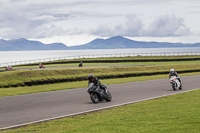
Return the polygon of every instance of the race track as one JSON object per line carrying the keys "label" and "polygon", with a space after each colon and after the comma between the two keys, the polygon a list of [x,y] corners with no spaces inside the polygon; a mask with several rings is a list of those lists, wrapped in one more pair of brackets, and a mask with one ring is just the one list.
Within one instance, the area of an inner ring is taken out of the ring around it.
{"label": "race track", "polygon": [[169,79],[164,79],[147,81],[128,83],[123,84],[109,85],[108,89],[111,93],[113,98],[111,102],[104,102],[97,104],[93,104],[90,99],[86,88],[75,89],[50,92],[39,93],[23,95],[3,97],[0,98],[0,129],[10,128],[11,127],[15,127],[27,124],[34,123],[51,119],[61,118],[64,117],[93,111],[112,107],[127,104],[149,99],[155,98],[167,95],[171,95],[173,94],[200,88],[200,84],[199,83],[200,79],[200,75],[195,76],[190,76],[182,77],[183,90],[173,91],[171,85],[168,80]]}
{"label": "race track", "polygon": [[[8,70],[10,71],[25,70],[40,70],[53,69],[68,68],[80,68],[76,66],[66,66],[64,67],[53,67],[39,68],[29,68],[17,69],[13,68],[12,70]],[[84,68],[87,67],[85,68],[96,67],[123,67],[127,66],[125,67],[130,66],[149,66],[147,65],[95,65],[91,66],[84,66]],[[6,70],[0,70],[0,72],[6,72]]]}

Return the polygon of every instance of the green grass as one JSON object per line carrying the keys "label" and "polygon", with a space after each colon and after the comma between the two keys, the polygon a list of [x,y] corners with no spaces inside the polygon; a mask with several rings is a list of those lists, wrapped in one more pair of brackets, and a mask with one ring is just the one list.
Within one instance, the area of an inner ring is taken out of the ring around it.
{"label": "green grass", "polygon": [[96,112],[82,115],[55,120],[50,121],[36,124],[29,125],[21,128],[6,130],[1,133],[32,133],[30,132],[39,133],[69,133],[117,133],[200,133],[200,107],[199,105],[200,89],[192,91],[174,95],[136,103],[124,106],[117,107],[106,110]]}
{"label": "green grass", "polygon": [[[29,125],[21,128],[14,129],[3,131],[1,132],[14,133],[20,133],[25,132],[29,133],[33,132],[44,133],[52,133],[56,132],[60,133],[71,132],[84,133],[88,132],[109,133],[148,133],[166,133],[172,132],[179,133],[196,133],[200,132],[200,108],[199,104],[200,90],[196,90],[189,92],[175,95],[137,103],[96,112],[57,120],[36,124]],[[132,67],[102,68],[73,68],[49,70],[43,70],[39,71],[35,70],[1,72],[0,75],[1,80],[0,84],[6,84],[17,83],[27,81],[46,79],[79,76],[87,76],[90,72],[96,75],[140,72],[147,72],[167,70],[171,68],[175,68],[175,70],[194,69],[200,69],[200,61],[187,61],[185,62],[163,62],[117,63],[111,64],[114,65],[118,64],[123,65],[154,65],[156,66]],[[27,87],[20,87],[0,88],[0,97],[35,93],[68,89],[87,87],[87,81],[82,81],[78,82],[60,83],[57,84],[43,85]],[[117,79],[101,80],[102,84],[116,84],[149,80],[168,78],[168,75],[158,75],[154,76],[146,76],[126,78]],[[146,57],[138,56],[133,59],[146,59],[191,58],[199,58],[199,56],[182,56]],[[180,76],[200,75],[200,71],[195,73],[190,73],[180,74]],[[111,58],[114,59],[131,59],[129,58]],[[84,63],[84,65],[97,65],[90,63],[88,64]],[[69,66],[77,66],[77,64],[69,64]],[[107,65],[104,63],[99,63],[98,65]],[[54,65],[50,65],[47,67],[56,67]],[[59,67],[67,65],[63,64]]]}
{"label": "green grass", "polygon": [[[23,68],[27,68],[31,70],[12,71],[0,72],[0,86],[7,86],[19,84],[24,84],[24,82],[28,82],[40,80],[49,80],[66,78],[86,76],[91,73],[95,74],[96,76],[105,75],[111,75],[129,73],[151,72],[162,71],[169,71],[169,69],[173,68],[176,70],[190,70],[199,69],[200,67],[200,61],[176,61],[178,62],[172,61],[174,62],[135,62],[113,63],[84,63],[84,66],[94,66],[99,65],[99,67],[95,67],[87,68],[85,67],[81,68],[75,67],[77,68],[65,68],[46,70],[48,69],[40,69],[40,71],[30,69],[36,67],[37,69],[39,65],[35,66],[14,67],[14,69]],[[103,60],[108,59],[112,60],[133,59],[169,59],[174,58],[172,59],[183,58],[199,58],[199,56],[163,56],[143,57],[137,56],[139,57],[132,57],[110,58],[96,58],[92,60]],[[76,62],[71,64],[56,64],[46,65],[46,67],[64,67],[77,66]],[[146,66],[139,66],[119,67],[101,67],[101,65],[148,65]],[[92,59],[88,59],[86,60],[90,60]]]}
{"label": "green grass", "polygon": [[[103,66],[118,65],[167,65],[172,64],[170,65],[175,64],[173,65],[181,64],[185,65],[186,64],[195,64],[199,65],[200,63],[200,61],[175,61],[177,62],[173,61],[169,61],[171,62],[129,62],[113,63],[83,63],[84,66]],[[78,64],[76,63],[72,63],[68,64],[55,64],[45,65],[46,68],[55,67],[78,67]],[[32,66],[16,66],[12,68],[14,69],[29,69],[38,68],[38,65],[34,65]]]}
{"label": "green grass", "polygon": [[[19,95],[35,93],[36,93],[61,90],[70,89],[80,88],[87,87],[87,81],[81,81],[77,82],[73,82],[61,83],[45,85],[31,86],[19,87],[1,88],[0,89],[0,97],[11,96],[15,95]],[[114,84],[118,84],[131,82],[144,81],[148,80],[161,79],[168,78],[168,75],[156,75],[154,76],[144,76],[136,77],[126,78],[110,79],[100,80],[103,84],[107,84],[109,85]],[[196,72],[198,73],[190,73],[180,74],[180,76],[181,76],[200,75],[200,72]]]}
{"label": "green grass", "polygon": [[[78,68],[79,67],[73,68],[52,69],[48,70],[47,69],[37,70],[32,70],[12,71],[0,72],[0,86],[6,86],[18,84],[24,84],[24,82],[38,81],[43,80],[49,80],[66,78],[77,77],[87,77],[87,75],[91,73],[95,75],[95,76],[110,75],[122,74],[129,73],[146,73],[150,72],[169,71],[172,67],[176,70],[191,70],[200,69],[200,61],[179,61],[175,62],[135,62],[113,63],[85,63],[84,66],[91,65],[145,65],[150,65],[148,66],[140,66],[118,67],[94,67],[86,68],[88,67]],[[74,86],[76,83],[64,83],[63,86],[70,86],[68,87],[62,87],[62,84],[35,86],[30,87],[4,88],[0,88],[0,97],[5,96],[22,94],[42,92],[46,91],[50,91],[75,88],[84,87],[86,86],[81,86],[82,82],[78,82],[81,84],[78,86]],[[140,79],[140,77],[135,77],[137,78],[132,77],[134,78],[119,79],[110,79],[107,81],[114,81],[116,80],[116,82],[122,81],[127,82],[132,82],[136,80],[134,79]],[[198,56],[185,56],[175,57],[172,56],[168,57],[137,57],[142,59],[147,58],[151,58],[149,59],[156,58],[177,58],[200,57]],[[60,64],[63,65],[76,65],[74,64]],[[123,58],[111,58],[112,59],[125,59]],[[126,59],[129,59],[134,57],[126,57]],[[158,74],[156,77],[161,78]],[[148,76],[144,78],[148,80]],[[83,84],[85,84],[85,81],[83,81]],[[155,77],[153,76],[149,76],[150,77]],[[106,59],[110,59],[110,58],[106,58]],[[132,79],[129,81],[127,80]],[[109,84],[111,83],[106,83]]]}
{"label": "green grass", "polygon": [[[110,63],[102,63],[102,64],[98,64],[98,63],[84,63],[84,61],[96,60],[95,61],[98,61],[98,60],[148,60],[148,59],[193,59],[193,58],[200,58],[200,56],[199,55],[186,55],[186,56],[133,56],[133,57],[107,57],[107,58],[88,58],[87,60],[85,57],[84,59],[73,59],[73,60],[58,60],[58,61],[50,61],[48,63],[59,63],[64,61],[83,61],[84,64],[84,66],[87,66],[87,65],[106,65]],[[64,67],[64,66],[78,66],[78,63],[69,63],[69,64],[50,64],[50,65],[45,65],[46,67]],[[32,66],[15,66],[13,67],[14,69],[21,69],[21,68],[38,68],[38,64],[37,65],[34,65],[34,64]],[[131,64],[145,65],[146,64],[146,62],[135,62],[135,63],[131,63]],[[2,67],[0,68],[0,70],[4,70],[4,68]],[[127,64],[127,63],[119,63],[120,64]],[[152,63],[147,63],[147,66],[148,64],[152,64]],[[115,63],[113,65],[118,64],[118,63]],[[156,64],[160,64],[160,63],[156,63]],[[172,64],[173,62],[171,62]],[[154,65],[155,63],[153,63]]]}
{"label": "green grass", "polygon": [[25,82],[27,82],[39,80],[44,80],[59,79],[64,78],[79,77],[83,77],[83,76],[87,77],[88,74],[92,73],[97,76],[104,75],[111,75],[129,73],[144,73],[153,72],[164,71],[168,71],[172,68],[173,68],[178,71],[179,70],[193,70],[198,69],[200,68],[200,64],[190,63],[186,62],[185,64],[168,64],[152,66],[138,66],[118,67],[93,67],[85,68],[87,67],[79,68],[72,68],[52,69],[44,69],[39,71],[37,70],[14,71],[0,72],[0,86],[12,85],[17,84],[21,84]]}

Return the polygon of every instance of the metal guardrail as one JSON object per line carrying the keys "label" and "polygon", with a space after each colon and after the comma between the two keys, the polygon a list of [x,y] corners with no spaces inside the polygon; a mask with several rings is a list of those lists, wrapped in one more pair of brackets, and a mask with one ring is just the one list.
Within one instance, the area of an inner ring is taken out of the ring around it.
{"label": "metal guardrail", "polygon": [[0,67],[2,67],[10,65],[12,66],[17,65],[27,64],[34,63],[42,63],[50,61],[67,60],[79,59],[92,58],[100,58],[117,57],[126,57],[143,56],[173,56],[190,55],[200,55],[200,52],[164,52],[162,53],[129,53],[113,54],[104,54],[88,55],[80,55],[72,56],[58,57],[50,58],[38,59],[30,60],[20,61],[10,62],[2,63],[1,62]]}

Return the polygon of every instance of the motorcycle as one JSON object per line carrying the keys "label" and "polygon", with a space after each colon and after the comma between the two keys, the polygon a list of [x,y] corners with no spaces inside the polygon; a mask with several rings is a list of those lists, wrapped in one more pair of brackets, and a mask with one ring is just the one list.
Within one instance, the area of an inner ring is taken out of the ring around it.
{"label": "motorcycle", "polygon": [[181,90],[182,89],[182,85],[181,84],[177,78],[176,76],[172,76],[170,79],[170,82],[172,85],[173,90],[176,91],[177,89]]}
{"label": "motorcycle", "polygon": [[5,67],[5,69],[6,71],[11,70],[12,70],[12,66],[9,66],[9,65]]}
{"label": "motorcycle", "polygon": [[83,63],[81,61],[78,66],[79,67],[83,67]]}
{"label": "motorcycle", "polygon": [[90,94],[90,98],[93,103],[99,103],[101,101],[107,100],[105,101],[110,102],[112,99],[112,97],[109,91],[106,89],[107,87],[105,84],[101,86],[105,88],[104,90],[102,89],[100,89],[100,87],[93,84],[95,83],[90,83],[88,87],[87,93],[88,92]]}
{"label": "motorcycle", "polygon": [[39,68],[45,68],[45,66],[44,65],[40,63],[39,66]]}
{"label": "motorcycle", "polygon": [[81,63],[77,66],[79,67],[83,67],[83,64]]}

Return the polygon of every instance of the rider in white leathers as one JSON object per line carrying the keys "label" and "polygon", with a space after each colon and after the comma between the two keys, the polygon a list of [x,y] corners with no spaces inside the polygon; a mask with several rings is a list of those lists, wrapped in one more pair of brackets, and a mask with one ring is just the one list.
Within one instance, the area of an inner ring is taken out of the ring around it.
{"label": "rider in white leathers", "polygon": [[169,78],[170,80],[171,76],[176,76],[179,81],[182,87],[182,85],[181,80],[179,76],[176,71],[172,68],[171,70],[170,68]]}

